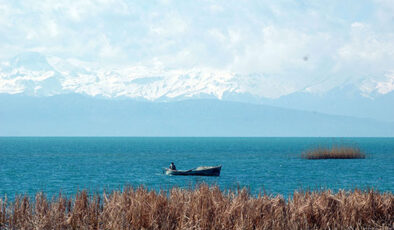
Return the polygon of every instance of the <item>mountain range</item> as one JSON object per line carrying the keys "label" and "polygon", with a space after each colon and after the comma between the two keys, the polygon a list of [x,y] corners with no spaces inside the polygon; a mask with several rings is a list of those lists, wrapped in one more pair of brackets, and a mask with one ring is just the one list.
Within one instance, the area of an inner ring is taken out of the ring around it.
{"label": "mountain range", "polygon": [[[159,125],[172,124],[165,127],[171,129],[174,135],[240,135],[297,136],[301,135],[326,136],[334,135],[347,136],[382,136],[393,135],[394,109],[394,74],[387,73],[380,77],[342,78],[334,80],[330,78],[304,85],[300,87],[282,79],[260,74],[240,74],[211,69],[166,69],[159,65],[146,66],[142,65],[115,67],[109,68],[96,64],[73,59],[63,59],[34,52],[26,52],[2,62],[0,66],[0,92],[2,124],[3,130],[0,135],[24,135],[24,132],[13,130],[12,125],[29,121],[46,126],[51,132],[36,134],[43,135],[60,134],[69,135],[94,135],[94,132],[80,130],[79,132],[58,132],[38,120],[40,116],[24,117],[20,114],[39,114],[47,112],[54,125],[61,125],[60,118],[67,120],[68,113],[86,124],[94,124],[96,120],[106,123],[122,121],[135,127],[147,123]],[[140,132],[123,131],[107,133],[109,135],[148,135],[141,126]],[[151,126],[152,135],[167,135],[166,129],[156,130]],[[188,132],[188,128],[176,131],[176,127],[193,127],[196,132]],[[222,124],[221,130],[207,128]],[[143,119],[150,116],[152,120],[148,122]],[[107,135],[106,132],[96,131],[101,135]],[[156,117],[151,113],[163,115]],[[185,114],[184,119],[178,114]],[[24,118],[16,121],[15,117]],[[68,105],[63,108],[59,104]],[[131,117],[136,121],[128,121]],[[273,127],[278,127],[277,133]],[[196,125],[189,125],[188,121]],[[96,130],[90,126],[89,130]],[[107,116],[101,117],[105,112]],[[112,130],[108,125],[107,130]]]}
{"label": "mountain range", "polygon": [[260,105],[211,99],[186,100],[171,102],[156,102],[129,100],[125,99],[119,100],[92,97],[76,94],[67,94],[48,97],[37,97],[3,94],[0,97],[0,136],[7,136],[362,136],[394,136],[394,123],[376,121],[371,119],[367,119],[332,115]]}

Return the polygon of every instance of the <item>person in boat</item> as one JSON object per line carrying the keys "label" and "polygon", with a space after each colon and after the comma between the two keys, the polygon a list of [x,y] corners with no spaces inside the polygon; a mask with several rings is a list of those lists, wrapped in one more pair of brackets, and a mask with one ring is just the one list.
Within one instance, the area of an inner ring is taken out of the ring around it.
{"label": "person in boat", "polygon": [[169,167],[169,169],[174,170],[176,170],[176,167],[174,163],[172,161]]}

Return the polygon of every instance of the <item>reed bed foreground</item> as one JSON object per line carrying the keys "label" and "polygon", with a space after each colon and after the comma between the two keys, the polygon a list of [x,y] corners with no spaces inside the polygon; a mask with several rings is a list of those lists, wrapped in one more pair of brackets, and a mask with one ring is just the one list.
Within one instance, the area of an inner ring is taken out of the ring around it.
{"label": "reed bed foreground", "polygon": [[247,190],[243,189],[233,192],[223,192],[217,187],[210,187],[206,185],[201,185],[197,188],[187,190],[175,188],[167,192],[158,193],[141,187],[136,189],[128,188],[99,196],[95,195],[91,196],[85,191],[79,192],[74,199],[59,196],[48,200],[44,194],[38,193],[33,201],[25,196],[20,196],[8,203],[6,198],[0,201],[0,229],[365,229],[394,229],[394,197],[392,193],[380,193],[374,190],[364,191],[341,191],[334,193],[329,190],[317,192],[295,192],[287,201],[280,196],[271,196],[265,195],[251,196]]}
{"label": "reed bed foreground", "polygon": [[302,158],[315,160],[316,159],[363,159],[367,156],[357,147],[341,146],[323,147],[320,147],[319,145],[319,147],[303,152],[301,156]]}

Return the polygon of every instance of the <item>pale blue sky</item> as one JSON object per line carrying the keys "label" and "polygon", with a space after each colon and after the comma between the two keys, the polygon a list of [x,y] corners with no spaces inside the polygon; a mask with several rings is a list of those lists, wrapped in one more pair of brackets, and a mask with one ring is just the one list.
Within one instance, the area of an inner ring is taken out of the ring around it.
{"label": "pale blue sky", "polygon": [[316,1],[270,1],[266,0],[248,1],[175,1],[169,0],[151,1],[101,0],[40,1],[32,0],[16,1],[0,0],[0,59],[8,59],[20,53],[34,50],[45,55],[97,63],[103,66],[159,65],[169,69],[210,68],[241,74],[259,73],[283,79],[311,82],[315,79],[353,77],[380,77],[394,74],[394,0]]}

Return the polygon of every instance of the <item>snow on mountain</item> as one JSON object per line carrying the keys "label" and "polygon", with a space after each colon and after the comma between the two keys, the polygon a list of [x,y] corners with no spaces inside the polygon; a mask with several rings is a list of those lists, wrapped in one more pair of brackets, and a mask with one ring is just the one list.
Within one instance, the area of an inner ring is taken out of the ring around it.
{"label": "snow on mountain", "polygon": [[352,77],[334,77],[328,78],[320,82],[311,85],[300,91],[314,95],[323,95],[328,94],[332,91],[336,91],[342,88],[348,88],[346,89],[353,88],[350,90],[355,92],[359,95],[368,98],[373,98],[390,93],[392,91],[394,91],[394,72],[387,72],[383,76],[365,77],[354,76]]}
{"label": "snow on mountain", "polygon": [[23,53],[10,61],[2,63],[0,67],[0,92],[9,94],[22,93],[33,95],[47,96],[72,92],[94,96],[140,98],[148,100],[166,100],[188,98],[214,98],[223,99],[224,95],[249,94],[259,97],[275,98],[291,92],[296,89],[288,82],[259,74],[241,75],[234,73],[213,69],[167,69],[155,66],[151,67],[140,65],[124,67],[106,68],[95,64],[83,62],[76,60],[65,60],[55,57],[46,57],[37,53]]}
{"label": "snow on mountain", "polygon": [[394,72],[388,72],[380,77],[327,77],[326,79],[307,84],[301,87],[288,79],[260,74],[250,74],[244,75],[213,69],[166,69],[159,65],[148,66],[140,65],[108,68],[96,64],[73,59],[64,59],[51,56],[47,57],[38,53],[23,53],[11,59],[0,64],[0,93],[7,94],[18,94],[32,96],[50,96],[73,93],[98,97],[113,98],[128,98],[152,101],[175,101],[188,99],[207,98],[270,105],[285,108],[318,112],[336,115],[370,118],[378,120],[394,122]]}
{"label": "snow on mountain", "polygon": [[260,74],[249,74],[245,75],[214,69],[166,69],[159,65],[148,66],[140,65],[110,68],[97,64],[71,59],[63,59],[51,56],[47,57],[39,53],[29,52],[23,53],[0,65],[0,93],[15,94],[20,93],[38,96],[49,96],[68,93],[75,93],[112,98],[120,97],[141,99],[153,101],[164,101],[194,98],[211,98],[259,102],[265,98],[278,98],[300,92],[313,95],[318,94],[325,94],[344,85],[354,85],[357,95],[370,98],[389,93],[394,90],[394,73],[389,73],[379,79],[375,78],[342,78],[334,77],[301,87],[293,82],[282,78]]}
{"label": "snow on mountain", "polygon": [[10,93],[8,94],[24,93],[30,95],[49,96],[59,94],[62,89],[62,82],[65,78],[50,65],[48,63],[45,56],[37,53],[24,53],[15,57],[8,62],[2,63],[0,67],[0,93]]}
{"label": "snow on mountain", "polygon": [[364,96],[369,97],[373,94],[387,94],[394,90],[394,72],[391,72],[384,75],[383,78],[379,79],[380,80],[374,79],[369,79],[363,80],[361,84],[360,85],[360,89]]}

